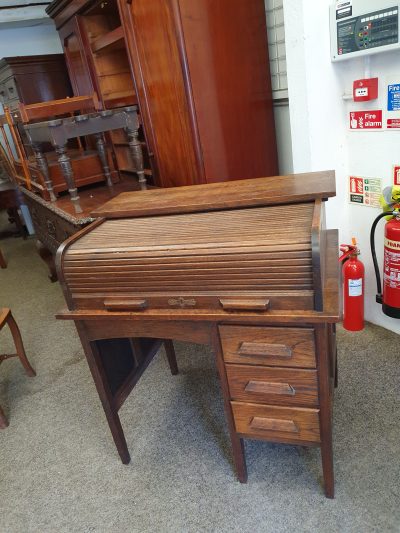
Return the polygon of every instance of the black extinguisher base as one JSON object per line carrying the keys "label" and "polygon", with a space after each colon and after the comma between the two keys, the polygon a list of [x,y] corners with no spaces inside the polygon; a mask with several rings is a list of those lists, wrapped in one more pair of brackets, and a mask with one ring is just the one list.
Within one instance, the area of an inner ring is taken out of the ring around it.
{"label": "black extinguisher base", "polygon": [[383,313],[388,316],[393,318],[400,319],[400,309],[398,308],[393,307],[386,305],[388,304],[383,303],[382,308]]}

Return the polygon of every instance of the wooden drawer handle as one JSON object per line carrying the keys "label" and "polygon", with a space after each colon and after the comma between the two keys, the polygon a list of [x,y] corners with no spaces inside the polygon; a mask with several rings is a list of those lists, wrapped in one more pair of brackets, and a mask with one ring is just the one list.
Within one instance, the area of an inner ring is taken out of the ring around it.
{"label": "wooden drawer handle", "polygon": [[276,419],[268,418],[254,417],[251,421],[250,426],[252,429],[259,430],[277,431],[293,433],[299,433],[299,429],[293,420]]}
{"label": "wooden drawer handle", "polygon": [[269,394],[273,394],[293,396],[296,394],[295,390],[290,384],[286,383],[276,383],[257,381],[249,381],[245,388],[245,392],[254,393]]}
{"label": "wooden drawer handle", "polygon": [[250,299],[244,300],[238,299],[219,299],[220,303],[224,310],[229,310],[258,311],[266,311],[269,307],[270,301],[267,299]]}
{"label": "wooden drawer handle", "polygon": [[289,346],[277,344],[270,344],[250,342],[243,342],[240,346],[238,352],[239,356],[256,357],[268,357],[291,358],[293,355],[292,349]]}
{"label": "wooden drawer handle", "polygon": [[147,300],[141,299],[123,299],[109,298],[104,300],[104,307],[109,310],[113,311],[118,310],[124,311],[129,310],[142,310],[146,309],[148,305]]}

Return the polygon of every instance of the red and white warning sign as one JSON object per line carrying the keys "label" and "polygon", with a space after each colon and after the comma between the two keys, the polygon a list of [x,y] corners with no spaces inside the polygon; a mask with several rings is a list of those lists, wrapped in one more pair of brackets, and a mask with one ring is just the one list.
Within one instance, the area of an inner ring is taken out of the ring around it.
{"label": "red and white warning sign", "polygon": [[381,178],[368,178],[356,176],[349,176],[349,199],[350,203],[372,207],[379,207],[380,205],[379,201],[380,199],[382,188],[382,182]]}
{"label": "red and white warning sign", "polygon": [[400,118],[395,118],[397,119],[387,119],[387,128],[390,129],[400,129]]}
{"label": "red and white warning sign", "polygon": [[383,120],[382,115],[382,110],[376,110],[372,111],[354,111],[350,112],[350,130],[361,130],[382,129]]}
{"label": "red and white warning sign", "polygon": [[352,176],[351,178],[350,176],[350,192],[354,194],[363,194],[364,192],[364,182],[363,178],[357,177]]}
{"label": "red and white warning sign", "polygon": [[394,185],[400,185],[400,165],[398,166],[395,165],[393,168],[393,179]]}

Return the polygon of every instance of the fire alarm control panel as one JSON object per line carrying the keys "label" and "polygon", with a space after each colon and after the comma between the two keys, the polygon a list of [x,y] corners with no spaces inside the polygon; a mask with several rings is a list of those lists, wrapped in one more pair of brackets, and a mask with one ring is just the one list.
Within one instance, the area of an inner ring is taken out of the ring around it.
{"label": "fire alarm control panel", "polygon": [[396,0],[340,0],[331,5],[330,12],[331,50],[332,61],[339,61],[376,53],[400,48],[399,37],[399,23],[400,1]]}

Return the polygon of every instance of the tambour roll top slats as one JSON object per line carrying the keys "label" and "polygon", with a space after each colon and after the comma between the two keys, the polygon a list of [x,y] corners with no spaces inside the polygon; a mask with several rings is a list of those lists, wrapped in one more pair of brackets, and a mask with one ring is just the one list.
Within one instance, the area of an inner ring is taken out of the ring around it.
{"label": "tambour roll top slats", "polygon": [[145,307],[154,308],[183,307],[204,308],[221,307],[221,298],[269,298],[273,308],[314,309],[314,280],[312,246],[312,227],[315,222],[315,202],[286,206],[273,206],[223,211],[123,219],[106,220],[68,247],[63,259],[63,275],[75,308],[104,308],[104,301],[111,296],[127,298],[141,298]]}

